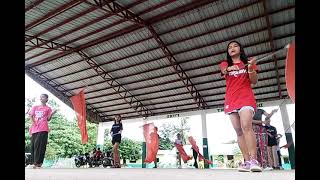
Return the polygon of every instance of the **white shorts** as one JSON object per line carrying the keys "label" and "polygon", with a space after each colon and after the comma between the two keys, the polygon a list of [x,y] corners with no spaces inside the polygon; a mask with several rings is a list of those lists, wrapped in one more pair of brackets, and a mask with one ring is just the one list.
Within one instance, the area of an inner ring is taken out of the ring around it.
{"label": "white shorts", "polygon": [[243,110],[246,110],[247,109],[251,110],[253,116],[255,113],[255,111],[253,107],[251,106],[243,106],[242,108],[238,109],[232,111],[227,113],[229,115],[232,113],[239,113]]}

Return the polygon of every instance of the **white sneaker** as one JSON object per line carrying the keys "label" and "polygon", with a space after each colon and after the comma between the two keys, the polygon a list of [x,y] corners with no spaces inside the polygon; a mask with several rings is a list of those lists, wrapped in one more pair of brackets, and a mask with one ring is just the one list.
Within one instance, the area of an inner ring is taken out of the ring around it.
{"label": "white sneaker", "polygon": [[271,167],[268,167],[264,168],[264,171],[272,171],[274,169]]}
{"label": "white sneaker", "polygon": [[250,161],[250,171],[253,172],[262,172],[262,168],[260,166],[259,162],[257,160],[253,159],[251,160]]}

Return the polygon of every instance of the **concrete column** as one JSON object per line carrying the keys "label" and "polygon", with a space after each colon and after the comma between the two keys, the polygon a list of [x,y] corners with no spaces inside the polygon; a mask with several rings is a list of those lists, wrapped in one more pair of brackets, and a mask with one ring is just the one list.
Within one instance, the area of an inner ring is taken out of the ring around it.
{"label": "concrete column", "polygon": [[[146,163],[144,163],[144,161],[146,157],[146,142],[145,138],[143,138],[142,147],[142,168],[146,168]],[[147,124],[147,120],[145,119],[143,119],[142,126],[142,131],[141,131],[143,134],[143,125]]]}
{"label": "concrete column", "polygon": [[[204,159],[209,159],[208,151],[208,147],[207,132],[206,116],[206,112],[203,110],[201,113],[202,130],[203,146],[203,156],[206,158]],[[205,163],[204,168],[207,169],[209,168],[209,165]]]}
{"label": "concrete column", "polygon": [[280,108],[282,120],[285,133],[285,138],[286,136],[287,143],[292,142],[292,145],[288,148],[290,164],[291,164],[291,169],[295,169],[295,150],[294,146],[293,141],[291,130],[289,118],[287,110],[286,105],[284,102],[281,106],[280,104]]}
{"label": "concrete column", "polygon": [[104,124],[100,122],[98,126],[98,133],[96,147],[99,148],[99,146],[102,152],[103,150],[103,148],[105,136],[105,132],[106,128],[102,125]]}

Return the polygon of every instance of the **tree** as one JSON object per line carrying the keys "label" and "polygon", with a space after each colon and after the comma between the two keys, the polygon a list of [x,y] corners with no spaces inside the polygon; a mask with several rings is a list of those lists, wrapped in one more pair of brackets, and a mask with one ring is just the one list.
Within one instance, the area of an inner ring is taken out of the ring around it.
{"label": "tree", "polygon": [[[142,148],[142,142],[136,141],[126,138],[122,138],[119,148],[120,155],[122,159],[129,160],[137,160],[141,158],[142,156],[141,150]],[[109,140],[105,140],[104,148],[108,150],[112,150],[112,147],[111,140],[107,139]]]}
{"label": "tree", "polygon": [[188,117],[183,117],[178,119],[178,121],[181,121],[177,124],[172,124],[167,123],[162,125],[159,129],[159,134],[160,138],[159,147],[160,150],[171,150],[174,146],[174,145],[172,141],[177,138],[176,137],[177,133],[180,133],[182,137],[183,143],[186,144],[187,142],[187,134],[190,130],[190,128],[187,122],[187,120],[190,118]]}

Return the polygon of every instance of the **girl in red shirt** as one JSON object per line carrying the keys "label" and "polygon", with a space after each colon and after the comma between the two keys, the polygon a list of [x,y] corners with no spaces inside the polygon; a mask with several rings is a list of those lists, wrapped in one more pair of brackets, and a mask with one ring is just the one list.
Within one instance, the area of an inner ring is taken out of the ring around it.
{"label": "girl in red shirt", "polygon": [[[256,142],[255,135],[252,128],[252,120],[254,113],[256,109],[256,103],[251,84],[256,84],[258,79],[257,74],[256,58],[247,58],[247,57],[240,43],[236,41],[231,41],[227,47],[227,60],[222,61],[220,65],[220,69],[226,80],[226,91],[224,109],[225,113],[229,115],[233,126],[236,132],[238,140],[238,144],[243,155],[245,162],[239,166],[239,171],[246,172],[261,172],[262,170],[257,160],[256,149]],[[249,64],[246,66],[244,65]]]}

